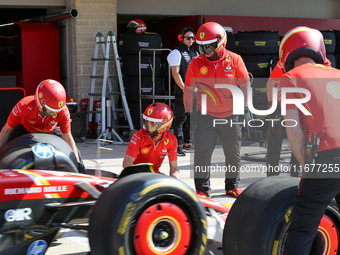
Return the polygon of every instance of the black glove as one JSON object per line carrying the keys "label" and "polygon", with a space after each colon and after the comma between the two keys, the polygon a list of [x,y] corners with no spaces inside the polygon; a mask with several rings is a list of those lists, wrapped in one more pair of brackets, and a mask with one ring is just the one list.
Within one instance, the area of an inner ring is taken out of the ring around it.
{"label": "black glove", "polygon": [[83,163],[82,162],[78,162],[78,169],[79,173],[85,173],[85,167]]}

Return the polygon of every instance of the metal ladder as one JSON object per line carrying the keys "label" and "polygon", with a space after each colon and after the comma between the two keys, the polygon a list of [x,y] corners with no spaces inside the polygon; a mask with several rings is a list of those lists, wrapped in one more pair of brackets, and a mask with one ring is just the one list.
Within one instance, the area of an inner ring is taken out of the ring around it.
{"label": "metal ladder", "polygon": [[[89,123],[93,121],[92,114],[101,114],[101,129],[102,131],[94,143],[103,142],[107,143],[107,142],[115,144],[124,144],[123,140],[114,129],[117,128],[129,128],[132,132],[134,129],[130,113],[126,98],[122,77],[120,61],[117,48],[116,38],[113,32],[109,30],[106,40],[101,32],[98,32],[96,36],[94,56],[91,60],[93,61],[93,68],[91,78],[91,89],[89,95],[89,110],[86,112],[89,114],[88,119]],[[124,119],[128,121],[128,126],[119,126],[115,125],[115,121],[112,121],[111,112],[113,113],[113,119],[117,120],[117,112],[124,112]],[[101,111],[95,111],[93,109],[94,96],[101,97]],[[98,78],[103,79],[102,86],[102,93],[94,93],[96,80]],[[109,61],[115,61],[117,71],[117,75],[110,75],[109,66]],[[123,109],[117,109],[114,99],[114,95],[120,95],[122,102]],[[104,70],[102,75],[97,74],[97,61],[104,61]],[[115,80],[115,85],[118,79],[119,87],[119,91],[114,91],[112,84],[113,77]],[[98,52],[100,43],[102,46],[103,56],[102,58],[98,57]],[[110,59],[110,51],[111,45],[112,43],[114,57]],[[109,90],[109,98],[106,97],[107,87]]]}

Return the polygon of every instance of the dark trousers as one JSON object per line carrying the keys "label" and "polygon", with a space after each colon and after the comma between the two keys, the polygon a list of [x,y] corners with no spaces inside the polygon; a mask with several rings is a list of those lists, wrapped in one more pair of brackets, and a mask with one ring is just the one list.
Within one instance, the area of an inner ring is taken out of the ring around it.
{"label": "dark trousers", "polygon": [[[272,176],[279,175],[279,171],[271,171],[274,167],[278,167],[280,158],[282,144],[285,127],[281,125],[281,121],[282,119],[280,117],[280,121],[275,121],[273,127],[272,127],[270,122],[270,124],[268,130],[268,137],[267,156],[266,161],[267,159],[267,177]],[[299,176],[299,167],[300,165],[293,154],[292,152],[291,154],[290,166],[291,172],[291,176],[295,177]],[[275,119],[275,117],[272,118]]]}
{"label": "dark trousers", "polygon": [[[213,120],[218,118],[207,115],[202,115],[199,110],[196,114],[196,127],[194,135],[194,143],[195,147],[194,160],[194,178],[196,190],[201,191],[210,196],[210,171],[205,171],[206,168],[211,166],[211,159],[215,146],[217,135],[218,135],[221,141],[225,158],[225,165],[227,170],[230,165],[230,169],[234,169],[237,171],[225,171],[225,190],[227,191],[238,187],[240,180],[240,175],[239,173],[241,156],[240,158],[241,140],[241,125],[235,125],[230,126],[230,121],[238,122],[238,116],[230,116],[224,119],[228,119],[228,124],[219,125],[213,126]],[[204,169],[204,171],[196,172],[197,169]]]}
{"label": "dark trousers", "polygon": [[[291,217],[291,224],[288,230],[287,240],[284,252],[284,255],[309,255],[313,241],[317,233],[318,226],[325,211],[332,198],[334,198],[340,191],[340,174],[339,172],[335,174],[334,178],[314,178],[318,175],[323,173],[317,173],[311,177],[310,174],[306,173],[301,180],[299,189],[293,203],[293,207]],[[316,160],[316,164],[325,164],[329,165],[340,164],[340,149],[335,150],[323,151]]]}
{"label": "dark trousers", "polygon": [[176,96],[175,98],[174,105],[174,135],[176,136],[178,143],[178,147],[182,147],[184,143],[190,143],[190,130],[188,126],[189,125],[186,125],[187,118],[185,114],[185,109],[183,101],[183,97]]}

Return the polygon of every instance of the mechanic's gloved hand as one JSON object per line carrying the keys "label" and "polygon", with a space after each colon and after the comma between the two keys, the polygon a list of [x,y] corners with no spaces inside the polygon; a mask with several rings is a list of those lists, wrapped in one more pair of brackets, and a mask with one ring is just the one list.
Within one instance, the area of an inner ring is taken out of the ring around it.
{"label": "mechanic's gloved hand", "polygon": [[78,162],[78,171],[81,173],[85,173],[85,167],[83,163],[82,162]]}
{"label": "mechanic's gloved hand", "polygon": [[248,106],[245,106],[244,109],[244,115],[239,115],[239,122],[243,122],[245,119],[246,125],[249,119],[249,110]]}

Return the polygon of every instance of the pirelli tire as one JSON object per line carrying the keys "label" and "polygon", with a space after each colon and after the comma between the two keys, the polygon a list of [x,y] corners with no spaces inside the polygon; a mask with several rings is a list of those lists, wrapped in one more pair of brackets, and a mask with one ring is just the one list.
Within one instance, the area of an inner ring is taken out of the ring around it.
{"label": "pirelli tire", "polygon": [[336,56],[333,54],[327,53],[326,56],[327,58],[330,62],[332,67],[336,68],[337,61],[336,60]]}
{"label": "pirelli tire", "polygon": [[94,207],[89,222],[89,241],[92,254],[101,255],[117,255],[124,254],[129,255],[146,254],[150,255],[155,254],[174,254],[178,255],[185,254],[195,255],[204,253],[205,248],[207,241],[207,227],[204,209],[194,191],[185,184],[172,177],[159,174],[143,173],[139,173],[124,177],[113,184],[102,193]]}
{"label": "pirelli tire", "polygon": [[268,78],[270,74],[270,63],[272,59],[277,57],[279,55],[275,54],[270,54],[268,55],[242,55],[242,58],[245,64],[248,71],[249,72],[255,77],[266,77]]}
{"label": "pirelli tire", "polygon": [[78,164],[75,156],[73,151],[69,145],[61,138],[55,135],[50,134],[46,133],[29,133],[31,134],[26,134],[16,138],[7,144],[1,149],[0,154],[0,161],[5,157],[15,151],[20,150],[26,148],[30,148],[35,145],[41,143],[45,143],[50,145],[62,152],[77,166]]}
{"label": "pirelli tire", "polygon": [[327,54],[334,54],[336,49],[336,44],[337,44],[336,40],[336,36],[333,30],[320,30],[321,34],[322,33],[324,40],[326,51]]}
{"label": "pirelli tire", "polygon": [[[271,254],[283,255],[287,231],[290,224],[293,200],[296,193],[299,180],[298,178],[274,176],[263,179],[249,186],[239,197],[233,205],[227,219],[223,235],[223,254],[234,255],[273,255]],[[313,243],[311,254],[338,254],[339,240],[339,226],[340,218],[339,209],[334,199],[326,209],[326,211],[319,226],[318,233]]]}
{"label": "pirelli tire", "polygon": [[[153,56],[147,55],[143,55],[141,58],[141,63],[140,67],[141,71],[141,76],[146,77],[152,77],[152,70],[154,70],[156,78],[157,77],[161,76],[162,64],[161,57],[159,56],[155,56],[155,65],[153,62]],[[121,69],[124,76],[131,76],[138,77],[139,75],[139,56],[137,55],[120,55],[121,59]]]}
{"label": "pirelli tire", "polygon": [[235,43],[236,47],[237,54],[255,54],[259,55],[264,54],[277,54],[279,51],[280,37],[278,31],[261,30],[259,31],[239,31],[236,35],[236,39]]}
{"label": "pirelli tire", "polygon": [[[156,33],[146,32],[147,33],[139,34],[120,34],[118,40],[118,51],[121,56],[122,54],[129,55],[136,55],[138,56],[140,49],[144,48],[157,49],[162,48],[162,38],[160,34]],[[142,50],[142,54],[145,55],[153,55],[153,51]],[[156,51],[156,55],[161,55],[161,51]]]}

